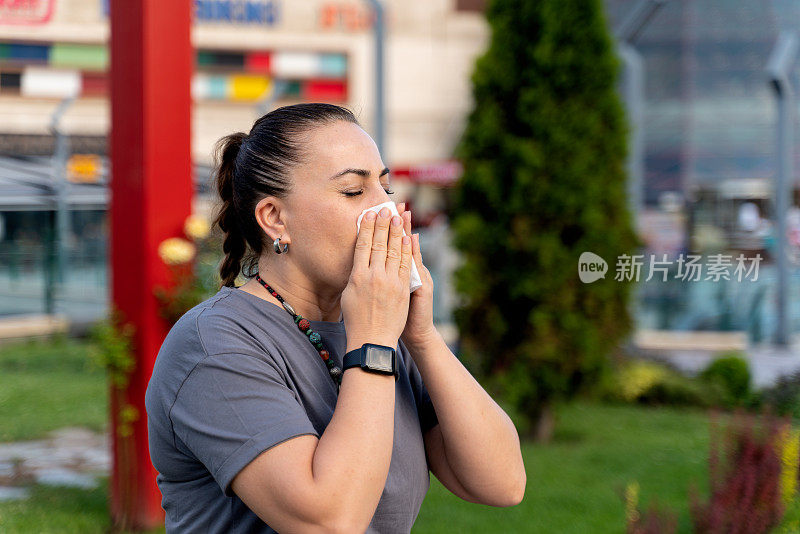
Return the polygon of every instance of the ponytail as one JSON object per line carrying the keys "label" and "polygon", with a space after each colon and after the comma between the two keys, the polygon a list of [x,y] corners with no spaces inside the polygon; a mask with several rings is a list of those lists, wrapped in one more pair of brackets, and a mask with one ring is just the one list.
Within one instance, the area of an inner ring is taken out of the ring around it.
{"label": "ponytail", "polygon": [[234,202],[234,177],[236,169],[236,161],[243,141],[248,135],[242,132],[237,132],[224,137],[218,141],[216,148],[216,158],[218,165],[218,170],[216,176],[216,188],[222,203],[214,223],[224,232],[223,251],[225,255],[220,267],[221,286],[235,287],[235,282],[241,270],[241,263],[246,251],[247,245],[246,240],[240,226]]}

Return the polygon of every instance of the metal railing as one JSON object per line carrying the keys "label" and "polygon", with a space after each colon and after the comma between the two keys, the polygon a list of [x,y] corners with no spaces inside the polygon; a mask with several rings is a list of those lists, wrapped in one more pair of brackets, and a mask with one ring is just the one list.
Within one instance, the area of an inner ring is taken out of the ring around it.
{"label": "metal railing", "polygon": [[79,247],[65,250],[64,280],[59,280],[55,260],[56,249],[39,243],[15,243],[0,247],[0,315],[11,315],[23,313],[58,313],[81,318],[100,316],[105,313],[108,298],[107,255],[105,243],[84,243]]}

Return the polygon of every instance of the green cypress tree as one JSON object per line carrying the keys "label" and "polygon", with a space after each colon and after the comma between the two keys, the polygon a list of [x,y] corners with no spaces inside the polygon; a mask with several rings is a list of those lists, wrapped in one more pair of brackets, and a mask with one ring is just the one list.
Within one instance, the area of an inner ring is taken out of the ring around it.
{"label": "green cypress tree", "polygon": [[[613,279],[618,255],[633,254],[642,243],[635,234],[626,198],[627,124],[616,86],[620,66],[607,28],[601,0],[490,0],[485,12],[493,33],[488,50],[477,60],[472,76],[474,106],[454,155],[464,165],[464,173],[452,192],[452,225],[454,244],[464,261],[454,272],[455,289],[462,299],[453,314],[461,335],[461,352],[466,364],[493,384],[528,424],[521,432],[546,441],[551,433],[553,403],[579,394],[609,369],[609,352],[629,334],[633,324],[627,307],[632,284]],[[610,268],[605,278],[585,285],[578,276],[578,258],[586,250],[603,257]]]}

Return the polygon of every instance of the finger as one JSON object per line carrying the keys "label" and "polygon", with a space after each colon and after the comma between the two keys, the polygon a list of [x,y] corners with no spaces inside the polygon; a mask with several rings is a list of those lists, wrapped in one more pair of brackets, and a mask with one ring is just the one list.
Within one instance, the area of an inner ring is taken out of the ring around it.
{"label": "finger", "polygon": [[397,204],[397,206],[398,214],[402,216],[405,211],[406,211],[405,202]]}
{"label": "finger", "polygon": [[404,226],[405,235],[411,237],[412,234],[411,229],[411,211],[405,211],[401,214],[404,220]]}
{"label": "finger", "polygon": [[422,267],[422,258],[420,246],[419,241],[419,233],[415,233],[417,234],[413,234],[413,243],[412,248],[413,258],[416,263],[418,270]]}
{"label": "finger", "polygon": [[388,240],[388,233],[390,218],[392,214],[388,208],[384,207],[380,211],[376,220],[374,232],[372,236],[371,252],[370,257],[370,267],[376,266],[380,266],[380,268],[385,269],[387,244]]}
{"label": "finger", "polygon": [[375,229],[375,224],[376,216],[375,212],[371,211],[366,213],[362,219],[359,229],[357,239],[354,256],[354,268],[361,268],[365,269],[369,267],[370,261],[370,257],[372,250],[372,240]]}
{"label": "finger", "polygon": [[402,253],[401,246],[401,240],[403,236],[403,230],[402,226],[403,220],[401,216],[393,216],[391,219],[387,248],[386,271],[390,274],[397,274],[399,267]]}
{"label": "finger", "polygon": [[410,285],[411,267],[411,262],[413,261],[412,254],[412,241],[411,236],[402,236],[401,243],[402,254],[399,269],[399,276]]}

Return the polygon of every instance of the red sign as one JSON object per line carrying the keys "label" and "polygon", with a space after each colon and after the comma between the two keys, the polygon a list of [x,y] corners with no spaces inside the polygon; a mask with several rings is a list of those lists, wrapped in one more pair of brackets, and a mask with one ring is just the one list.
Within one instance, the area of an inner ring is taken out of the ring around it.
{"label": "red sign", "polygon": [[337,29],[352,32],[365,31],[371,28],[374,24],[374,12],[370,9],[366,9],[359,3],[347,3],[327,2],[321,6],[318,19],[319,26],[323,29]]}
{"label": "red sign", "polygon": [[305,100],[312,101],[341,102],[345,101],[347,97],[347,89],[346,85],[343,81],[331,80],[308,80],[302,87],[302,95]]}
{"label": "red sign", "polygon": [[40,25],[49,22],[52,17],[55,0],[0,0],[0,24]]}
{"label": "red sign", "polygon": [[402,167],[393,166],[391,174],[399,179],[404,179],[416,183],[438,184],[439,185],[449,186],[453,184],[460,178],[463,169],[461,163],[455,160]]}

